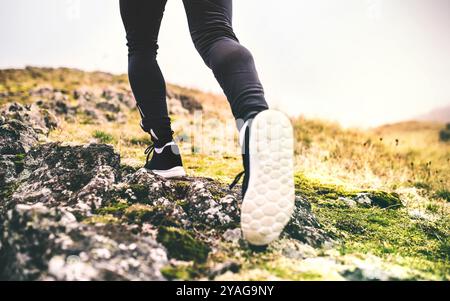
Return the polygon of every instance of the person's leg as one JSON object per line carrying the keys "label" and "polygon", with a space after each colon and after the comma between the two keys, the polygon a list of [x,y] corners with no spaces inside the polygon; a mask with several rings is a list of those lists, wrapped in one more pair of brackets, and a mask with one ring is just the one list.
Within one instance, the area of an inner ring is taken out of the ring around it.
{"label": "person's leg", "polygon": [[264,91],[256,70],[254,61],[251,52],[240,44],[232,28],[232,0],[184,0],[184,4],[188,20],[191,36],[196,48],[202,57],[207,66],[212,69],[215,76],[222,88],[230,103],[234,117],[238,120],[246,120],[253,117],[258,113],[269,108],[264,96]]}
{"label": "person's leg", "polygon": [[159,138],[165,138],[162,140],[171,140],[172,133],[166,100],[166,86],[164,78],[156,59],[158,47],[157,42],[161,23],[165,7],[167,0],[120,0],[120,11],[126,32],[128,51],[129,77],[132,90],[137,102],[138,107],[142,118],[141,126],[145,131],[149,132],[153,130]]}
{"label": "person's leg", "polygon": [[157,41],[164,11],[167,0],[120,0],[120,9],[127,36],[129,55],[129,80],[142,118],[141,125],[143,129],[151,135],[153,144],[146,149],[147,159],[144,167],[156,174],[167,178],[176,177],[185,175],[179,148],[173,140],[171,127],[166,100],[166,88],[165,81],[156,59],[158,47]]}
{"label": "person's leg", "polygon": [[196,47],[206,64],[211,68],[229,100],[234,115],[237,120],[246,121],[241,126],[240,131],[244,170],[236,179],[231,186],[235,185],[244,174],[242,189],[243,200],[241,204],[241,226],[243,237],[253,245],[261,246],[266,245],[278,238],[291,216],[294,208],[295,194],[293,176],[293,134],[289,119],[280,112],[269,109],[264,97],[263,88],[259,80],[252,55],[247,49],[240,44],[232,29],[232,0],[184,0],[190,28],[191,35]]}

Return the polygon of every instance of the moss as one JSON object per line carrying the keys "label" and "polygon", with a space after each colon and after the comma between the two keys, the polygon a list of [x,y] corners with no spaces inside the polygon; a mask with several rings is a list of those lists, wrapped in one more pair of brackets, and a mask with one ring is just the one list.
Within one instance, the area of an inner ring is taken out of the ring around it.
{"label": "moss", "polygon": [[16,173],[21,173],[23,171],[24,167],[25,160],[26,154],[16,154],[14,159],[13,162],[15,165]]}
{"label": "moss", "polygon": [[177,181],[174,187],[175,193],[178,198],[184,198],[187,192],[191,185],[191,183],[186,181]]}
{"label": "moss", "polygon": [[137,201],[142,202],[148,201],[149,189],[146,185],[134,184],[133,184],[128,187],[133,191],[133,192],[137,199]]}
{"label": "moss", "polygon": [[323,277],[320,273],[312,271],[294,271],[289,268],[286,268],[274,266],[267,266],[263,268],[268,271],[275,276],[283,279],[295,281],[308,281],[321,280],[324,278]]}
{"label": "moss", "polygon": [[372,200],[372,204],[381,208],[386,208],[393,209],[401,207],[402,205],[399,195],[396,193],[374,190],[349,190],[342,186],[331,184],[326,184],[311,180],[300,174],[296,174],[295,179],[295,185],[297,193],[313,202],[324,201],[328,202],[328,207],[341,206],[340,204],[333,205],[335,204],[331,203],[340,198],[348,198],[352,199],[356,198],[360,195],[365,194]]}
{"label": "moss", "polygon": [[376,207],[366,208],[334,208],[324,207],[319,203],[313,205],[313,211],[327,230],[335,235],[340,242],[339,250],[343,254],[373,254],[379,256],[388,262],[398,264],[440,277],[442,279],[448,276],[448,272],[445,268],[449,261],[448,237],[443,233],[448,233],[448,221],[443,220],[436,223],[431,226],[422,222],[415,221],[410,218],[406,209],[388,210]]}
{"label": "moss", "polygon": [[167,267],[163,267],[160,271],[161,273],[166,279],[171,280],[190,280],[193,278],[190,272],[191,270],[185,267],[181,267],[165,266]]}
{"label": "moss", "polygon": [[139,223],[139,224],[144,222],[151,221],[154,211],[154,207],[148,205],[142,204],[135,204],[125,209],[125,215],[129,222],[134,223]]}
{"label": "moss", "polygon": [[371,199],[373,204],[381,208],[397,208],[402,206],[402,204],[399,195],[396,193],[390,193],[382,191],[365,191],[365,193],[368,193],[368,197]]}
{"label": "moss", "polygon": [[201,264],[196,264],[192,265],[191,264],[187,265],[180,265],[176,266],[170,265],[164,267],[160,270],[162,274],[166,279],[171,280],[189,280],[196,279],[200,277],[205,276],[207,269],[205,265]]}
{"label": "moss", "polygon": [[139,168],[123,164],[121,164],[120,167],[121,174],[124,175],[130,174],[136,172]]}
{"label": "moss", "polygon": [[309,179],[302,174],[298,172],[295,176],[295,182],[296,192],[304,197],[314,201],[323,200],[336,200],[340,197],[352,197],[356,195],[356,191],[349,191],[340,186],[332,184],[326,184],[316,181]]}
{"label": "moss", "polygon": [[90,217],[83,220],[83,223],[88,224],[113,224],[118,223],[120,222],[118,218],[110,214],[106,214],[108,215],[94,215]]}
{"label": "moss", "polygon": [[337,221],[335,227],[338,229],[348,233],[355,234],[363,234],[366,232],[364,227],[360,221],[356,220],[339,220],[341,221]]}
{"label": "moss", "polygon": [[[118,191],[116,196],[121,199],[125,200],[131,203],[149,203],[149,187],[145,185],[139,184],[131,184],[124,187],[119,191]],[[132,193],[129,192],[131,191]]]}
{"label": "moss", "polygon": [[4,185],[0,185],[0,201],[7,200],[10,198],[18,187],[19,185],[19,183],[15,182],[10,184]]}
{"label": "moss", "polygon": [[129,208],[129,204],[126,202],[112,202],[109,206],[101,208],[96,211],[97,214],[102,215],[112,215],[116,216],[118,215],[122,215],[124,211],[128,208]]}
{"label": "moss", "polygon": [[191,260],[201,263],[206,261],[209,253],[210,249],[206,244],[194,238],[193,234],[188,231],[181,229],[173,227],[161,227],[158,232],[157,241],[164,245],[168,252],[169,257],[181,260],[189,261]]}

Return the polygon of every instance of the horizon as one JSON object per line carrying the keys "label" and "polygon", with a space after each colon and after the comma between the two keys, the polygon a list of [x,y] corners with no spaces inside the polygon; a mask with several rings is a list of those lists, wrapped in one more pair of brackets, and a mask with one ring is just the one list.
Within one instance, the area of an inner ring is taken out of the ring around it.
{"label": "horizon", "polygon": [[[381,127],[405,123],[414,122],[422,122],[436,124],[445,124],[450,122],[450,120],[446,121],[438,120],[432,120],[427,117],[427,115],[434,113],[437,111],[441,111],[444,109],[450,110],[450,103],[449,105],[439,106],[432,109],[419,115],[413,116],[410,118],[385,123],[381,123],[376,125],[367,126],[355,125],[347,125],[343,124],[337,120],[329,119],[331,118],[309,116],[302,113],[289,114],[290,117],[297,118],[302,118],[315,119],[321,121],[336,123],[343,128],[370,129],[375,129]],[[48,68],[53,69],[66,69],[75,70],[88,73],[103,73],[115,76],[127,76],[127,73],[120,73],[112,72],[101,70],[87,70],[62,66],[53,66],[55,67],[33,65],[29,65],[21,68],[0,68],[0,70],[23,70],[27,68],[39,68],[44,69]],[[219,92],[202,90],[201,88],[185,86],[178,84],[167,82],[167,84],[178,86],[182,88],[190,89],[194,89],[202,93],[211,93],[216,95],[220,95],[224,97],[223,93]]]}
{"label": "horizon", "polygon": [[[437,108],[450,105],[450,33],[450,1],[435,0],[424,3],[418,0],[405,1],[368,0],[364,1],[346,0],[345,5],[328,0],[313,2],[286,0],[283,5],[255,0],[234,1],[234,27],[241,42],[253,52],[269,104],[291,114],[336,121],[345,127],[369,127],[406,120],[428,113]],[[100,0],[91,3],[86,0],[43,0],[38,3],[30,0],[20,0],[9,2],[2,0],[5,8],[1,11],[0,26],[4,43],[0,51],[0,68],[22,68],[26,66],[63,67],[120,74],[126,73],[126,57],[125,36],[118,11],[118,4]],[[191,42],[181,1],[168,1],[160,35],[159,61],[167,82],[208,92],[222,93],[211,72],[204,64]],[[267,26],[267,18],[273,21]],[[258,14],[255,18],[255,6]]]}

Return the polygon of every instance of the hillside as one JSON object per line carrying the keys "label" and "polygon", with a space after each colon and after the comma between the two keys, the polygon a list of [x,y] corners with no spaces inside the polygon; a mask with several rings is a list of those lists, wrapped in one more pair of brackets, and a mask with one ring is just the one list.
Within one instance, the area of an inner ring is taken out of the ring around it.
{"label": "hillside", "polygon": [[450,121],[450,105],[440,107],[433,110],[425,114],[416,117],[414,120],[423,121],[427,121],[445,123],[449,123]]}
{"label": "hillside", "polygon": [[445,125],[436,123],[416,122],[388,125],[367,131],[346,129],[328,121],[303,118],[293,118],[296,142],[296,212],[281,238],[264,250],[255,250],[239,237],[239,186],[230,192],[227,185],[242,168],[234,122],[224,97],[173,85],[168,86],[169,110],[189,177],[180,179],[164,180],[140,168],[145,158],[144,150],[151,141],[139,128],[139,118],[126,76],[61,68],[57,69],[30,67],[22,70],[0,70],[0,279],[41,280],[171,280],[175,279],[248,280],[450,280],[449,255],[450,143],[439,141],[439,132]]}

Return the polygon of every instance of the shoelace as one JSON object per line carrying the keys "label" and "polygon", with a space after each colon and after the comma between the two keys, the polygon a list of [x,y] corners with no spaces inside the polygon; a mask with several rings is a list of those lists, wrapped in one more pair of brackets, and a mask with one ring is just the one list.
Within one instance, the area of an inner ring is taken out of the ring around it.
{"label": "shoelace", "polygon": [[245,171],[243,171],[238,174],[236,176],[234,180],[229,186],[230,191],[232,189],[233,189],[240,180],[245,173]]}
{"label": "shoelace", "polygon": [[150,159],[150,156],[153,152],[155,148],[154,144],[150,144],[152,145],[148,146],[144,153],[145,154],[147,155],[146,159],[146,163],[148,163]]}

